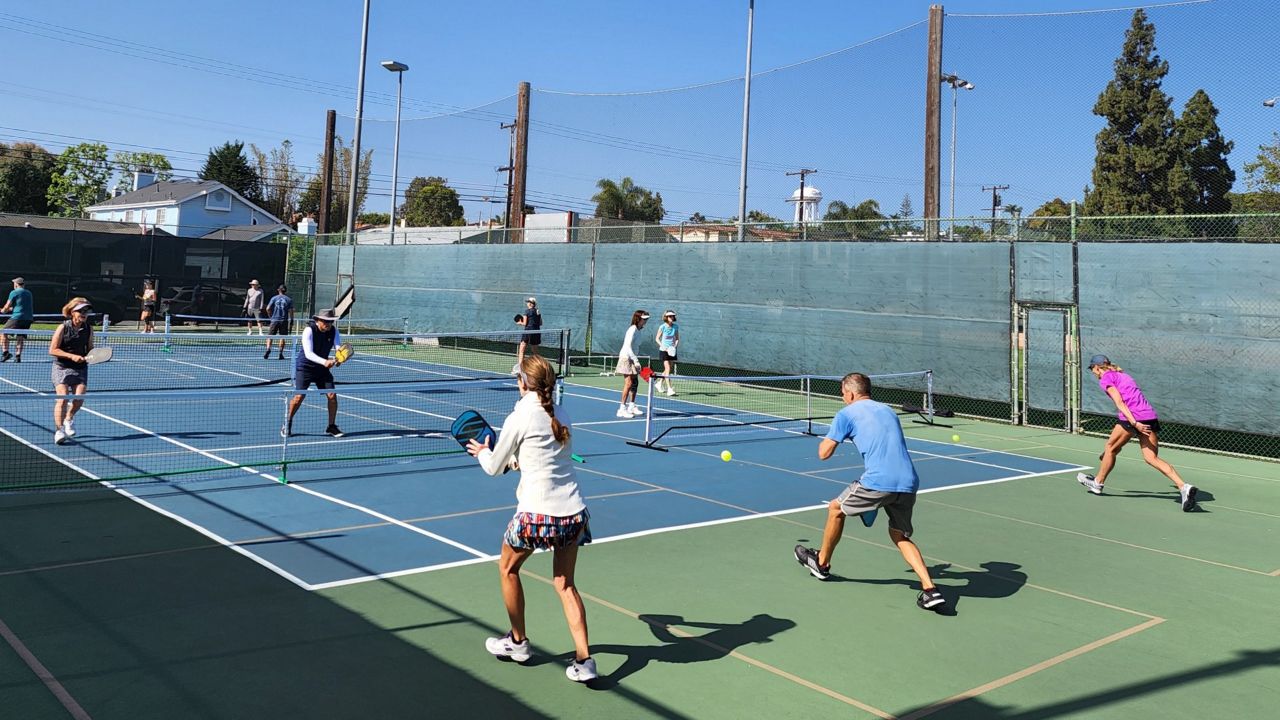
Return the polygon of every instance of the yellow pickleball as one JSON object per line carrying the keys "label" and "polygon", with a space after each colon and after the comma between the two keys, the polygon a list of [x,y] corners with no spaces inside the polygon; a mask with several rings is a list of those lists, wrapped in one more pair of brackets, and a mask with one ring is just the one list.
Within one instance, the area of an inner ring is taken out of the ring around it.
{"label": "yellow pickleball", "polygon": [[951,438],[953,443],[954,442],[958,443],[960,440],[960,436],[957,434],[953,434]]}
{"label": "yellow pickleball", "polygon": [[724,450],[720,453],[720,457],[723,461],[728,462],[732,460],[732,454],[729,450]]}

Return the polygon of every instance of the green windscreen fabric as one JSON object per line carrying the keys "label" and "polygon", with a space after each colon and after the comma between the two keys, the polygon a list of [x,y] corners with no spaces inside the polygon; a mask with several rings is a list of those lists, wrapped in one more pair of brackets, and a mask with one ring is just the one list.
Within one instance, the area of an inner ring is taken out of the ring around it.
{"label": "green windscreen fabric", "polygon": [[[1280,375],[1280,246],[1219,243],[1088,243],[1080,245],[1081,335],[1083,357],[1103,353],[1135,378],[1163,421],[1275,435]],[[1114,408],[1085,367],[1083,407],[1086,412],[1112,414]]]}

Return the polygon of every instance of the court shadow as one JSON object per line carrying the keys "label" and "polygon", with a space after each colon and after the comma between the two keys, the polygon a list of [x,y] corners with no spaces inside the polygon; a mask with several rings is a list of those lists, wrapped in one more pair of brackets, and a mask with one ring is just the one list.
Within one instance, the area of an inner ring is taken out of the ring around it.
{"label": "court shadow", "polygon": [[[720,660],[744,645],[771,642],[773,636],[797,626],[793,620],[758,614],[741,623],[725,623],[689,621],[678,615],[642,614],[638,618],[648,624],[650,630],[661,645],[632,645],[598,644],[592,646],[593,656],[608,655],[621,655],[626,658],[622,665],[607,675],[603,675],[588,684],[592,689],[605,690],[615,688],[627,677],[642,670],[652,662],[682,664]],[[673,627],[705,629],[711,631],[701,635],[683,636],[671,632]],[[571,652],[560,659],[566,662],[572,660]]]}
{"label": "court shadow", "polygon": [[[426,433],[436,433],[445,431],[435,431],[427,429],[415,430],[397,430],[379,429],[378,428],[365,430],[345,432],[344,437],[349,438],[370,437],[368,436],[394,438],[398,437],[403,438],[418,437]],[[293,433],[298,436],[303,433]]]}
{"label": "court shadow", "polygon": [[[929,567],[929,573],[942,591],[948,602],[947,614],[954,614],[961,603],[962,598],[974,598],[997,599],[1009,597],[1018,592],[1028,582],[1028,577],[1019,564],[1000,561],[989,561],[979,564],[984,571],[955,570],[950,563],[941,563]],[[869,579],[832,576],[828,581],[849,582],[876,585],[901,585],[919,590],[919,580],[913,575],[909,578],[883,579]]]}
{"label": "court shadow", "polygon": [[225,436],[236,436],[242,434],[237,431],[187,431],[183,432],[137,433],[128,435],[108,436],[99,436],[91,434],[83,434],[78,438],[81,443],[92,441],[94,443],[141,440],[159,437],[182,439],[210,439]]}
{"label": "court shadow", "polygon": [[[1113,495],[1113,497],[1126,499],[1137,498],[1142,498],[1159,499],[1176,503],[1180,498],[1179,493],[1173,489],[1165,491],[1155,491],[1127,490],[1121,495]],[[1217,499],[1212,493],[1202,489],[1197,488],[1196,503],[1212,502]]]}

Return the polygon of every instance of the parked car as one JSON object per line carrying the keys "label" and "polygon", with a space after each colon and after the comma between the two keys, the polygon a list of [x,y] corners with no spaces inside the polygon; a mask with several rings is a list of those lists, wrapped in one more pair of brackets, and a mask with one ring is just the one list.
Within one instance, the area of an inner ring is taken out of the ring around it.
{"label": "parked car", "polygon": [[[161,314],[166,315],[190,315],[210,317],[238,317],[242,315],[245,293],[210,285],[195,285],[197,286],[171,288],[161,302]],[[179,324],[185,321],[173,321]]]}
{"label": "parked car", "polygon": [[108,315],[114,323],[126,320],[136,320],[140,302],[135,297],[132,288],[122,283],[118,283],[110,280],[91,279],[73,281],[71,285],[71,295],[88,298],[94,306],[94,311],[99,315]]}

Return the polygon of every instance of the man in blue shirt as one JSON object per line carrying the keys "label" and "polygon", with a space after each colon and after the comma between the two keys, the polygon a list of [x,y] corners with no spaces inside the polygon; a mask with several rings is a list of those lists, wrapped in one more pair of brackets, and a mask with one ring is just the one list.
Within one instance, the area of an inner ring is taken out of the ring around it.
{"label": "man in blue shirt", "polygon": [[282,284],[277,287],[277,295],[272,297],[265,308],[269,319],[266,348],[263,358],[268,360],[272,347],[271,336],[280,336],[279,345],[278,359],[284,359],[285,338],[288,334],[294,317],[294,305],[292,299],[286,294],[287,290],[286,286]]}
{"label": "man in blue shirt", "polygon": [[3,326],[4,333],[0,333],[0,362],[5,362],[11,359],[20,362],[25,343],[26,334],[13,332],[16,355],[10,353],[10,331],[30,329],[34,316],[33,311],[33,300],[31,292],[25,288],[25,280],[21,276],[12,280],[13,288],[4,306],[0,309],[0,313],[12,313]]}
{"label": "man in blue shirt", "polygon": [[922,589],[917,599],[919,608],[941,611],[947,602],[933,582],[919,550],[910,538],[913,531],[912,516],[919,480],[908,452],[900,422],[891,407],[870,399],[871,381],[865,374],[851,373],[842,378],[841,391],[846,406],[837,413],[826,436],[819,445],[818,458],[824,461],[832,457],[840,443],[852,439],[864,459],[864,474],[831,502],[820,551],[797,544],[794,550],[797,560],[821,581],[830,577],[830,563],[834,550],[842,535],[846,516],[863,515],[868,522],[881,507],[888,514],[889,536],[920,580]]}

